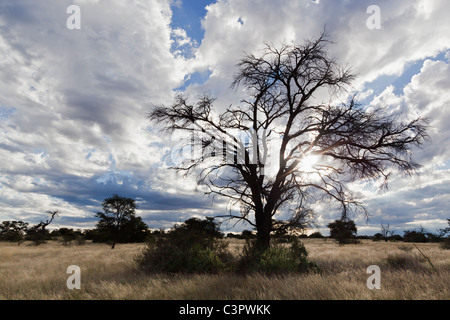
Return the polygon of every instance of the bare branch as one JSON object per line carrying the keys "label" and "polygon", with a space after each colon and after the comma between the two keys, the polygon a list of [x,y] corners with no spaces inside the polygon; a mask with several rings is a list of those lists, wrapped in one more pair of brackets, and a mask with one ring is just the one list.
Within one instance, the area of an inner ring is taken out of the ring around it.
{"label": "bare branch", "polygon": [[[328,56],[326,49],[330,42],[325,31],[316,39],[306,41],[302,45],[284,44],[277,48],[267,42],[258,54],[246,53],[238,65],[231,88],[243,87],[248,95],[238,106],[230,105],[222,114],[213,114],[215,99],[207,95],[200,97],[196,104],[190,104],[183,95],[178,95],[171,106],[156,106],[149,114],[149,119],[161,125],[169,132],[178,131],[189,133],[193,148],[198,147],[201,151],[175,168],[186,174],[196,173],[198,183],[206,186],[206,194],[228,198],[231,204],[240,206],[240,215],[232,214],[226,215],[231,219],[240,219],[257,227],[258,241],[264,248],[268,246],[271,231],[298,224],[307,216],[300,215],[314,195],[319,194],[339,204],[343,219],[353,210],[361,211],[368,217],[367,211],[346,186],[347,182],[362,179],[382,180],[382,186],[387,186],[392,167],[410,175],[420,167],[412,158],[413,150],[429,140],[427,132],[428,119],[419,118],[409,121],[399,121],[398,115],[390,115],[381,109],[370,110],[357,104],[354,96],[344,103],[334,103],[337,94],[344,93],[355,77],[349,68],[340,66],[334,59]],[[326,88],[331,94],[327,103],[317,101],[314,97],[318,90]],[[291,219],[282,223],[274,218],[279,212],[290,212]],[[304,166],[310,156],[318,157],[311,169]],[[277,155],[268,146],[269,141],[278,143]],[[277,159],[277,167],[268,167],[267,158]]]}

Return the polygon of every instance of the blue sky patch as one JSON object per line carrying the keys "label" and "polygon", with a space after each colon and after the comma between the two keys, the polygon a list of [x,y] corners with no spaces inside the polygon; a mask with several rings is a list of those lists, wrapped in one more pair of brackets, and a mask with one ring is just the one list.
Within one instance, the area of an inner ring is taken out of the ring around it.
{"label": "blue sky patch", "polygon": [[15,113],[17,109],[12,107],[4,107],[0,106],[0,120],[7,119],[8,119]]}
{"label": "blue sky patch", "polygon": [[186,90],[187,87],[193,84],[202,84],[206,82],[208,80],[212,73],[212,71],[208,70],[204,71],[195,72],[186,76],[183,85],[175,89],[177,91],[182,91]]}
{"label": "blue sky patch", "polygon": [[208,5],[216,2],[217,1],[205,0],[196,0],[194,1],[184,1],[179,5],[173,5],[172,8],[173,15],[172,16],[172,23],[171,25],[173,29],[177,28],[181,28],[185,30],[190,38],[194,40],[200,45],[204,36],[204,31],[201,25],[201,21],[205,16],[208,11],[204,8]]}
{"label": "blue sky patch", "polygon": [[446,61],[446,52],[442,52],[435,56],[430,56],[420,60],[412,61],[406,63],[403,73],[399,76],[395,75],[384,75],[380,76],[373,81],[365,84],[365,90],[373,89],[373,93],[365,98],[358,102],[362,104],[369,104],[372,98],[382,93],[388,86],[392,85],[394,89],[393,93],[398,96],[403,94],[403,89],[410,83],[413,76],[420,73],[421,68],[422,68],[425,61],[429,59],[436,61]]}

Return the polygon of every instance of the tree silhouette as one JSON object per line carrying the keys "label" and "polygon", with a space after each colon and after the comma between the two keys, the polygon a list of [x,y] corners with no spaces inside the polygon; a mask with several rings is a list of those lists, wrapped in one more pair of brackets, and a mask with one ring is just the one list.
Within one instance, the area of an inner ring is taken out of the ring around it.
{"label": "tree silhouette", "polygon": [[105,199],[102,204],[103,212],[99,212],[95,215],[100,219],[97,225],[98,231],[104,234],[108,240],[112,240],[112,245],[111,249],[115,248],[116,243],[125,238],[135,239],[134,238],[133,234],[137,232],[143,234],[141,231],[145,231],[147,227],[140,217],[135,217],[135,211],[137,207],[134,199],[120,196],[115,193],[113,196]]}
{"label": "tree silhouette", "polygon": [[56,211],[47,211],[47,212],[50,216],[50,218],[45,221],[46,222],[42,221],[41,222],[31,227],[27,230],[27,234],[31,237],[31,239],[34,243],[37,246],[43,243],[46,235],[49,231],[45,228],[54,220],[55,216],[59,216],[59,210],[54,210]]}
{"label": "tree silhouette", "polygon": [[0,240],[13,241],[17,241],[19,245],[28,228],[28,223],[26,223],[22,221],[3,221],[0,225]]}
{"label": "tree silhouette", "polygon": [[347,219],[342,219],[340,220],[336,220],[333,222],[328,224],[328,228],[330,229],[330,237],[338,241],[340,244],[353,243],[357,232],[357,228],[353,220]]}
{"label": "tree silhouette", "polygon": [[63,242],[64,245],[68,245],[71,241],[76,239],[77,236],[73,229],[65,228],[63,227],[58,230],[59,235],[61,235]]}
{"label": "tree silhouette", "polygon": [[390,224],[381,224],[381,233],[382,237],[387,243],[388,239],[394,235],[394,231],[392,230],[390,230]]}
{"label": "tree silhouette", "polygon": [[[345,219],[351,210],[366,212],[347,187],[345,183],[361,179],[378,179],[387,187],[390,166],[395,167],[407,174],[412,174],[420,166],[411,159],[412,147],[421,145],[427,137],[427,119],[419,118],[408,121],[400,121],[398,115],[391,115],[381,108],[367,108],[360,106],[351,96],[346,103],[338,100],[355,77],[348,68],[342,67],[327,55],[326,48],[329,42],[324,32],[318,39],[307,41],[302,45],[286,44],[276,48],[268,43],[259,54],[246,54],[238,64],[231,88],[240,89],[248,96],[238,106],[230,105],[224,112],[215,107],[213,96],[204,95],[193,105],[182,95],[178,95],[172,104],[155,106],[149,114],[149,119],[163,126],[164,130],[184,132],[189,148],[182,150],[190,156],[177,164],[173,168],[186,174],[196,174],[198,183],[206,187],[206,193],[228,198],[231,205],[240,204],[240,214],[230,213],[228,218],[244,220],[256,228],[258,245],[263,249],[269,248],[271,233],[276,226],[280,226],[278,217],[283,213],[291,212],[284,227],[291,221],[298,224],[295,214],[304,211],[311,199],[319,200],[323,198],[333,200],[340,206],[341,218]],[[324,92],[329,95],[323,101],[318,98]]]}

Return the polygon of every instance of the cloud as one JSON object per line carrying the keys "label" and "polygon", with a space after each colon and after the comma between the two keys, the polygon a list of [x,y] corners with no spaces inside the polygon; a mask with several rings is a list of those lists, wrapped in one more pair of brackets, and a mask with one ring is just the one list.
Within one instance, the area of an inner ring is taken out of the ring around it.
{"label": "cloud", "polygon": [[446,146],[450,138],[450,132],[448,125],[450,118],[450,110],[446,107],[450,102],[449,86],[450,68],[448,61],[425,59],[419,73],[413,76],[403,89],[403,94],[395,95],[393,86],[389,86],[380,94],[372,99],[371,105],[382,107],[401,114],[403,119],[411,119],[421,116],[429,119],[429,134],[432,141],[425,144],[423,148],[414,150],[414,159],[424,167],[418,171],[419,175],[411,177],[403,177],[395,172],[390,183],[389,190],[379,194],[368,191],[365,195],[365,200],[371,212],[376,213],[372,224],[389,222],[404,230],[413,228],[421,225],[432,232],[443,227],[448,216],[448,206],[450,202],[450,171],[447,167],[450,163],[450,152]]}
{"label": "cloud", "polygon": [[[424,114],[431,119],[433,144],[416,153],[417,159],[425,165],[422,180],[428,189],[402,189],[407,180],[398,177],[392,183],[392,189],[397,191],[377,198],[373,192],[358,190],[365,195],[372,212],[384,214],[391,208],[393,219],[404,225],[409,222],[426,218],[436,222],[443,218],[442,208],[448,205],[448,191],[445,187],[450,154],[446,145],[450,132],[447,128],[450,116],[445,107],[448,103],[450,26],[447,15],[450,8],[447,1],[377,1],[381,11],[381,30],[366,29],[368,0],[352,2],[298,0],[266,1],[263,6],[258,0],[224,0],[208,5],[202,21],[204,36],[201,42],[186,28],[174,25],[173,9],[190,6],[187,2],[167,0],[135,1],[126,4],[122,1],[1,1],[0,15],[0,219],[37,219],[50,208],[62,207],[67,217],[61,217],[61,223],[87,226],[102,199],[114,193],[121,193],[141,199],[141,214],[157,225],[160,221],[165,227],[182,216],[223,213],[225,203],[219,199],[214,205],[198,191],[193,176],[183,180],[167,169],[165,156],[177,142],[175,137],[162,136],[155,125],[147,122],[146,115],[154,104],[169,103],[178,88],[194,99],[205,92],[217,97],[217,104],[220,108],[239,103],[245,93],[230,88],[236,64],[245,52],[257,52],[265,41],[275,45],[317,37],[325,27],[334,43],[328,49],[338,62],[352,66],[358,77],[352,90],[360,91],[359,98],[411,117]],[[382,91],[377,91],[370,85],[388,75],[401,79],[407,65],[423,61],[420,71],[410,79],[404,80],[404,89],[382,82]],[[70,30],[66,28],[67,6],[78,4],[81,10],[81,30]],[[422,194],[416,190],[427,191],[430,202],[416,201]],[[396,204],[394,195],[404,198],[404,205]],[[436,176],[440,177],[439,182],[431,183]],[[417,203],[414,208],[407,203]],[[415,215],[409,216],[410,208]]]}
{"label": "cloud", "polygon": [[[116,190],[135,196],[144,196],[144,192],[149,192],[145,199],[162,209],[162,201],[172,204],[175,210],[178,203],[202,208],[200,203],[181,195],[165,195],[148,189],[153,174],[158,174],[156,165],[165,152],[165,148],[151,143],[161,139],[150,131],[146,115],[152,104],[159,103],[172,95],[172,89],[180,84],[185,75],[185,58],[175,56],[171,50],[171,13],[169,4],[164,1],[136,2],[135,6],[124,6],[122,2],[78,2],[81,10],[81,30],[68,30],[65,25],[68,1],[32,3],[28,1],[5,2],[0,5],[0,77],[2,84],[0,91],[1,116],[0,120],[1,190],[3,194],[1,214],[16,214],[25,219],[25,212],[43,212],[56,203],[65,206],[75,205],[81,215],[85,207],[91,207]],[[144,185],[141,192],[135,190]]]}
{"label": "cloud", "polygon": [[[415,150],[414,158],[426,167],[421,173],[422,181],[433,181],[435,167],[450,160],[447,145],[449,131],[445,125],[449,119],[445,107],[448,103],[448,62],[432,60],[450,48],[450,27],[445,13],[450,7],[445,1],[428,2],[424,1],[403,2],[381,1],[377,3],[381,11],[381,30],[372,30],[365,27],[368,16],[366,8],[374,3],[369,1],[347,2],[323,1],[312,6],[310,1],[285,1],[281,4],[274,0],[262,6],[251,1],[220,1],[207,7],[208,12],[203,22],[205,36],[197,52],[198,66],[212,70],[209,79],[201,86],[188,87],[187,91],[192,97],[206,91],[218,97],[217,106],[225,107],[232,103],[237,105],[245,93],[229,89],[238,62],[245,52],[258,52],[264,41],[278,45],[282,43],[297,42],[317,37],[325,27],[334,43],[329,46],[330,53],[339,63],[350,66],[357,77],[352,89],[360,92],[357,97],[374,105],[381,106],[389,113],[401,113],[403,120],[425,115],[430,118],[430,133],[433,143],[425,145],[422,150]],[[411,183],[408,177],[394,175],[391,181],[391,189],[379,197],[374,186],[365,199],[369,211],[376,216],[378,212],[392,214],[392,221],[396,221],[403,227],[419,218],[409,212],[408,202],[421,196],[421,192],[403,190],[402,186]],[[444,208],[448,205],[448,190],[437,185],[432,190],[439,201],[437,208],[427,206],[419,201],[415,212],[428,215],[433,227],[439,227],[438,223],[443,221]],[[403,75],[410,65],[423,61],[422,69],[410,81]],[[380,93],[368,85],[385,78],[379,83],[384,89]],[[373,231],[375,227],[358,218],[361,224]],[[327,221],[337,217],[322,212]],[[398,85],[403,83],[404,88],[395,88],[393,81]],[[398,198],[406,199],[400,205]],[[380,220],[374,219],[376,225]]]}
{"label": "cloud", "polygon": [[[210,67],[213,72],[210,82],[212,87],[228,88],[235,69],[235,65],[245,52],[256,52],[264,41],[278,45],[283,42],[300,41],[317,37],[325,27],[334,43],[329,49],[338,62],[350,65],[358,76],[355,86],[359,87],[365,82],[370,82],[382,75],[401,75],[407,62],[422,59],[436,54],[449,47],[450,29],[445,13],[449,5],[444,1],[437,1],[430,5],[422,1],[404,2],[381,1],[377,3],[381,10],[382,30],[371,30],[366,27],[366,21],[370,16],[365,10],[373,3],[369,1],[348,2],[322,1],[314,5],[310,0],[270,1],[262,5],[256,0],[247,1],[220,1],[207,7],[208,13],[202,23],[206,34],[197,53],[198,60]],[[432,32],[437,24],[441,27],[438,32]],[[245,24],[241,24],[239,20],[245,20]],[[218,94],[224,92],[223,88]]]}

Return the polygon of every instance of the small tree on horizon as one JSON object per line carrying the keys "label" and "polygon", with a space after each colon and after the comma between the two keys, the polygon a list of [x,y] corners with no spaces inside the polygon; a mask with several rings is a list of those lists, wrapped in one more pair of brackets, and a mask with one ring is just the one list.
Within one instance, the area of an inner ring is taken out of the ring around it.
{"label": "small tree on horizon", "polygon": [[27,235],[29,235],[31,239],[34,243],[37,246],[43,243],[47,234],[49,233],[46,227],[54,220],[55,216],[59,216],[59,210],[54,210],[56,211],[47,211],[48,214],[50,214],[50,218],[45,221],[46,222],[42,221],[41,222],[31,227],[27,230]]}
{"label": "small tree on horizon", "polygon": [[21,221],[3,221],[0,225],[0,240],[13,241],[17,241],[19,245],[20,244],[22,240],[28,229],[28,223]]}
{"label": "small tree on horizon", "polygon": [[98,231],[104,234],[112,243],[111,249],[114,249],[117,242],[118,242],[132,232],[141,232],[146,230],[147,226],[140,217],[135,217],[135,211],[137,207],[134,199],[120,196],[117,194],[113,194],[113,196],[105,199],[102,204],[103,212],[97,212],[95,216],[101,220],[97,224]]}
{"label": "small tree on horizon", "polygon": [[381,234],[382,240],[383,238],[386,243],[389,239],[389,238],[393,237],[395,232],[394,231],[390,229],[390,224],[383,224],[382,222],[381,227]]}
{"label": "small tree on horizon", "polygon": [[342,219],[340,220],[336,220],[333,222],[328,224],[328,228],[330,229],[330,237],[336,240],[341,244],[355,243],[355,240],[357,232],[357,228],[353,220],[347,219]]}
{"label": "small tree on horizon", "polygon": [[71,241],[76,239],[77,236],[74,230],[69,228],[63,227],[61,228],[59,228],[58,232],[62,239],[64,245],[68,245]]}

